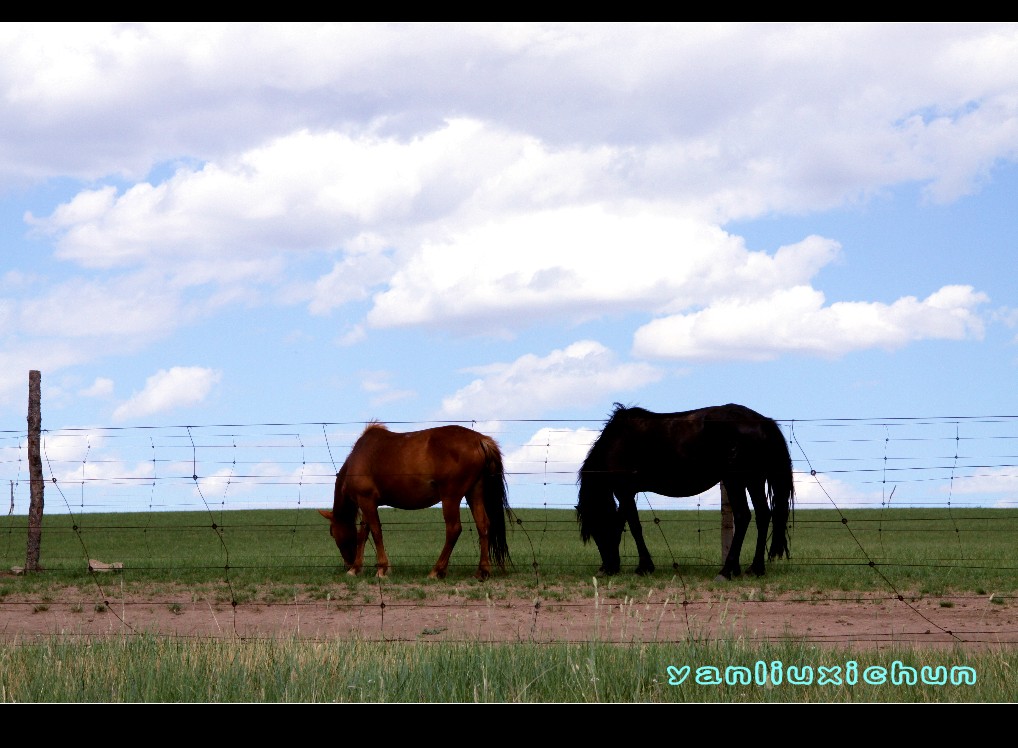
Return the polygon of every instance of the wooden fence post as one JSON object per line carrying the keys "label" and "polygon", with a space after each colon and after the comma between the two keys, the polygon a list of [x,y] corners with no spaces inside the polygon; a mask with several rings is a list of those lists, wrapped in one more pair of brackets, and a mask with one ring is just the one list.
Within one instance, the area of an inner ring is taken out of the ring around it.
{"label": "wooden fence post", "polygon": [[44,483],[42,470],[40,446],[41,422],[41,373],[37,370],[30,370],[29,375],[28,430],[28,454],[30,478],[30,502],[25,572],[39,571],[42,521],[44,502]]}

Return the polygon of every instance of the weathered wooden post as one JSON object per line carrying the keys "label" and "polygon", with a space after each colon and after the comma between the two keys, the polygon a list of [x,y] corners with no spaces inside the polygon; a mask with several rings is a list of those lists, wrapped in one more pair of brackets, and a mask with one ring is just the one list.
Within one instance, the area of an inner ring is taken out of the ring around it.
{"label": "weathered wooden post", "polygon": [[28,455],[30,479],[30,504],[28,522],[28,535],[25,572],[39,571],[42,521],[44,502],[44,483],[42,470],[40,446],[41,424],[41,373],[37,370],[30,370],[29,375],[28,428]]}

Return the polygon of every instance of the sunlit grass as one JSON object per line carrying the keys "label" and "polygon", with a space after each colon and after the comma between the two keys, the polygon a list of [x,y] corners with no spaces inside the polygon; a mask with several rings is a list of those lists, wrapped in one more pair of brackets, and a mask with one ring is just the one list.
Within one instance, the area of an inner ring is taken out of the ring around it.
{"label": "sunlit grass", "polygon": [[[974,654],[904,650],[865,654],[821,649],[790,643],[751,646],[738,640],[707,645],[612,645],[596,642],[582,644],[378,643],[359,641],[262,640],[234,641],[138,637],[0,645],[0,700],[7,702],[444,702],[648,702],[1007,702],[1013,699],[1013,674],[1018,666],[1018,651]],[[790,682],[790,665],[798,669],[798,683]],[[956,678],[964,670],[968,680]]]}

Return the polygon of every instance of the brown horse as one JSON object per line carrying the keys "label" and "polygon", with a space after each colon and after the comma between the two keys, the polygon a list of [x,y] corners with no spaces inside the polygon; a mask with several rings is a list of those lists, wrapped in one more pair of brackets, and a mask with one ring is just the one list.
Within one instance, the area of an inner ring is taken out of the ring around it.
{"label": "brown horse", "polygon": [[[384,548],[378,507],[383,505],[408,510],[427,508],[441,503],[446,527],[444,548],[428,577],[441,579],[446,576],[451,555],[462,530],[459,505],[465,496],[478,531],[480,550],[480,561],[475,576],[482,581],[490,577],[492,560],[503,570],[509,558],[506,534],[506,519],[513,517],[507,501],[507,486],[499,447],[494,439],[462,426],[450,425],[405,433],[392,433],[382,424],[374,422],[367,426],[337,474],[332,511],[318,510],[330,523],[330,532],[345,562],[348,574],[357,575],[361,571],[367,535],[371,534],[376,552],[377,576],[385,577],[389,570],[389,560]],[[360,530],[355,525],[360,515]]]}

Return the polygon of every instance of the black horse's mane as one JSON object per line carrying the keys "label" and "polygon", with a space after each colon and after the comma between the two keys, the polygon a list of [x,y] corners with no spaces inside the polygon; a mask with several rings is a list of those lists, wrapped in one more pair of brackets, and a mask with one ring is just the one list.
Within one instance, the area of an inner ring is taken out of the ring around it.
{"label": "black horse's mane", "polygon": [[615,402],[611,413],[605,423],[605,428],[617,420],[632,416],[640,416],[651,415],[651,412],[641,407],[630,405],[628,406],[618,402]]}
{"label": "black horse's mane", "polygon": [[608,446],[609,439],[603,437],[607,434],[612,433],[624,419],[632,414],[649,413],[643,409],[636,407],[623,405],[622,403],[614,402],[612,411],[605,421],[600,436],[591,444],[577,477],[577,481],[580,482],[585,471],[589,469],[594,469],[598,466],[602,455]]}
{"label": "black horse's mane", "polygon": [[631,405],[625,405],[619,402],[615,402],[609,415],[605,421],[602,431],[615,424],[620,423],[628,419],[637,418],[652,418],[661,414],[659,414],[648,410],[642,407]]}

